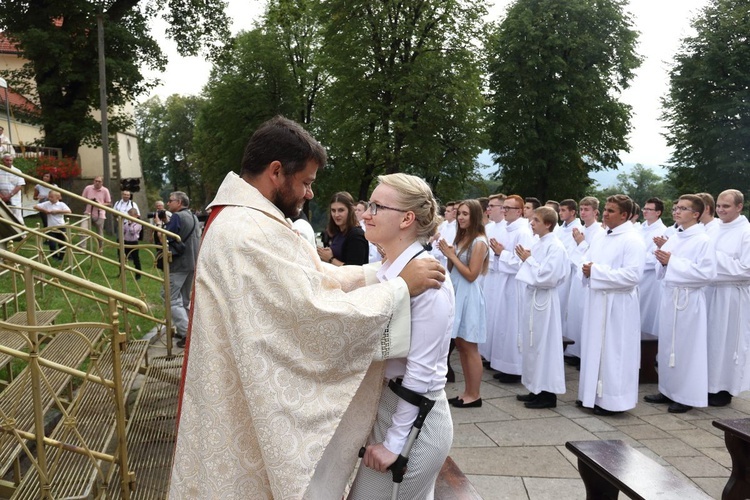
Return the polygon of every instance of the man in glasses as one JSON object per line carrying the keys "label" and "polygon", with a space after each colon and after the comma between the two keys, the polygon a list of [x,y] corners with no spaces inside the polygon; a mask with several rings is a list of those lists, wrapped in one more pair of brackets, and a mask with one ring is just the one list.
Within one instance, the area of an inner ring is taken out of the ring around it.
{"label": "man in glasses", "polygon": [[522,358],[518,342],[520,333],[519,318],[520,287],[515,277],[523,263],[514,250],[519,245],[530,249],[534,241],[529,221],[522,217],[524,201],[519,195],[510,195],[502,202],[506,225],[500,239],[490,238],[490,255],[489,270],[499,274],[499,284],[497,296],[487,297],[487,302],[499,303],[498,316],[504,319],[496,323],[496,327],[490,332],[488,328],[488,343],[490,338],[492,343],[491,350],[490,367],[498,371],[493,377],[503,383],[517,383],[521,382],[522,366]]}
{"label": "man in glasses", "polygon": [[313,198],[312,184],[327,158],[324,148],[297,123],[278,116],[262,124],[246,145],[240,175],[229,173],[218,190],[204,234],[197,262],[191,325],[188,333],[177,443],[169,498],[340,498],[356,463],[357,453],[369,434],[382,387],[382,364],[372,360],[406,356],[410,347],[410,298],[444,281],[444,270],[434,259],[413,259],[396,278],[379,284],[374,266],[335,266],[321,262],[313,247],[301,239],[287,219],[298,215],[305,201]]}
{"label": "man in glasses", "polygon": [[705,209],[703,201],[699,196],[688,194],[680,196],[675,207],[674,217],[679,226],[678,230],[655,254],[657,279],[662,280],[661,297],[658,324],[659,335],[658,346],[659,393],[643,397],[647,403],[667,404],[669,413],[684,413],[695,407],[707,407],[708,382],[707,365],[707,313],[704,287],[716,277],[715,253],[709,236],[699,220]]}
{"label": "man in glasses", "polygon": [[664,202],[656,197],[647,199],[642,210],[644,221],[640,228],[641,235],[646,248],[646,262],[643,275],[639,285],[641,316],[641,332],[653,336],[658,336],[657,328],[659,306],[661,299],[660,286],[656,278],[656,262],[655,252],[658,248],[654,239],[663,235],[667,228],[661,219],[664,208]]}
{"label": "man in glasses", "polygon": [[[480,354],[489,364],[492,353],[492,341],[493,335],[505,320],[501,311],[503,288],[506,276],[499,272],[499,266],[489,265],[487,274],[484,276],[483,289],[486,300],[487,340],[478,346]],[[506,224],[503,208],[506,198],[505,194],[492,194],[489,199],[487,211],[490,221],[485,227],[485,231],[488,241],[493,238],[497,241],[502,241],[506,232]]]}

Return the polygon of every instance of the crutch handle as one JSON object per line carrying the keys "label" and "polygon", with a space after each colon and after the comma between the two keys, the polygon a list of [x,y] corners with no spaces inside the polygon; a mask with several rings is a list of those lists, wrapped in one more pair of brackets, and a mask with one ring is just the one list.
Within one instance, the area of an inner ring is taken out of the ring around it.
{"label": "crutch handle", "polygon": [[[399,455],[397,459],[388,468],[392,473],[394,483],[401,483],[406,472],[406,468],[408,460],[408,458],[401,455]],[[366,451],[366,447],[361,447],[358,454],[359,458],[363,458]]]}

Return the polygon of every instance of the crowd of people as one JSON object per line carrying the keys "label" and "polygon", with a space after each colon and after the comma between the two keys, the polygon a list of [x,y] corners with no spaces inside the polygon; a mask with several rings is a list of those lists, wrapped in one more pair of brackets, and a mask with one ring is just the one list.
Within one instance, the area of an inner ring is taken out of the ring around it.
{"label": "crowd of people", "polygon": [[[439,259],[446,258],[458,299],[454,335],[465,375],[467,389],[450,403],[459,408],[482,406],[480,395],[469,390],[475,377],[474,347],[463,338],[461,279],[476,281],[476,274],[455,273],[456,265],[467,266],[455,254],[463,248],[467,261],[482,260],[489,245],[489,265],[479,292],[472,297],[470,310],[483,309],[485,314],[472,313],[470,338],[479,339],[479,352],[499,383],[522,383],[530,392],[516,397],[531,409],[556,407],[557,395],[565,392],[564,361],[580,368],[577,405],[592,409],[595,414],[609,417],[637,406],[641,338],[658,337],[658,393],[644,397],[646,402],[668,405],[670,413],[684,413],[695,407],[724,406],[750,386],[747,352],[750,342],[750,322],[742,312],[750,302],[750,225],[743,214],[744,202],[742,192],[727,189],[715,199],[707,193],[681,195],[673,204],[671,226],[663,224],[664,202],[656,197],[648,199],[642,209],[626,195],[609,196],[603,208],[601,222],[599,200],[591,196],[579,200],[548,201],[543,207],[538,199],[496,194],[484,200],[486,223],[473,242],[482,248],[470,250],[460,234],[475,220],[474,199],[445,204],[445,220],[438,230],[433,251]],[[573,340],[563,353],[563,337]]]}

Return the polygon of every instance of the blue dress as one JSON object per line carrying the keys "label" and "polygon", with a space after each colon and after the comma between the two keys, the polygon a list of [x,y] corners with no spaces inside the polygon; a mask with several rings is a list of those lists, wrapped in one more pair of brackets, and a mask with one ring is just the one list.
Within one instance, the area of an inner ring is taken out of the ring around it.
{"label": "blue dress", "polygon": [[[485,299],[480,279],[471,282],[467,281],[455,267],[450,271],[455,293],[455,314],[453,326],[452,338],[461,338],[468,342],[477,343],[484,343],[486,339],[486,316]],[[489,251],[489,246],[487,240],[484,236],[478,236],[471,244],[468,250],[458,255],[461,262],[468,266],[468,262],[475,244],[479,241],[483,242]]]}

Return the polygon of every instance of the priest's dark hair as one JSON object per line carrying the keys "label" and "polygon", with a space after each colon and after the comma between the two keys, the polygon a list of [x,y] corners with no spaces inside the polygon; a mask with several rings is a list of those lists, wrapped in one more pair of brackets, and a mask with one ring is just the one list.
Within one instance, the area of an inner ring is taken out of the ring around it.
{"label": "priest's dark hair", "polygon": [[321,168],[326,164],[327,156],[325,149],[302,126],[295,122],[279,115],[263,123],[253,134],[246,146],[241,165],[241,175],[248,175],[253,178],[261,173],[274,161],[279,161],[285,174],[290,175],[305,169],[308,162],[313,161]]}

